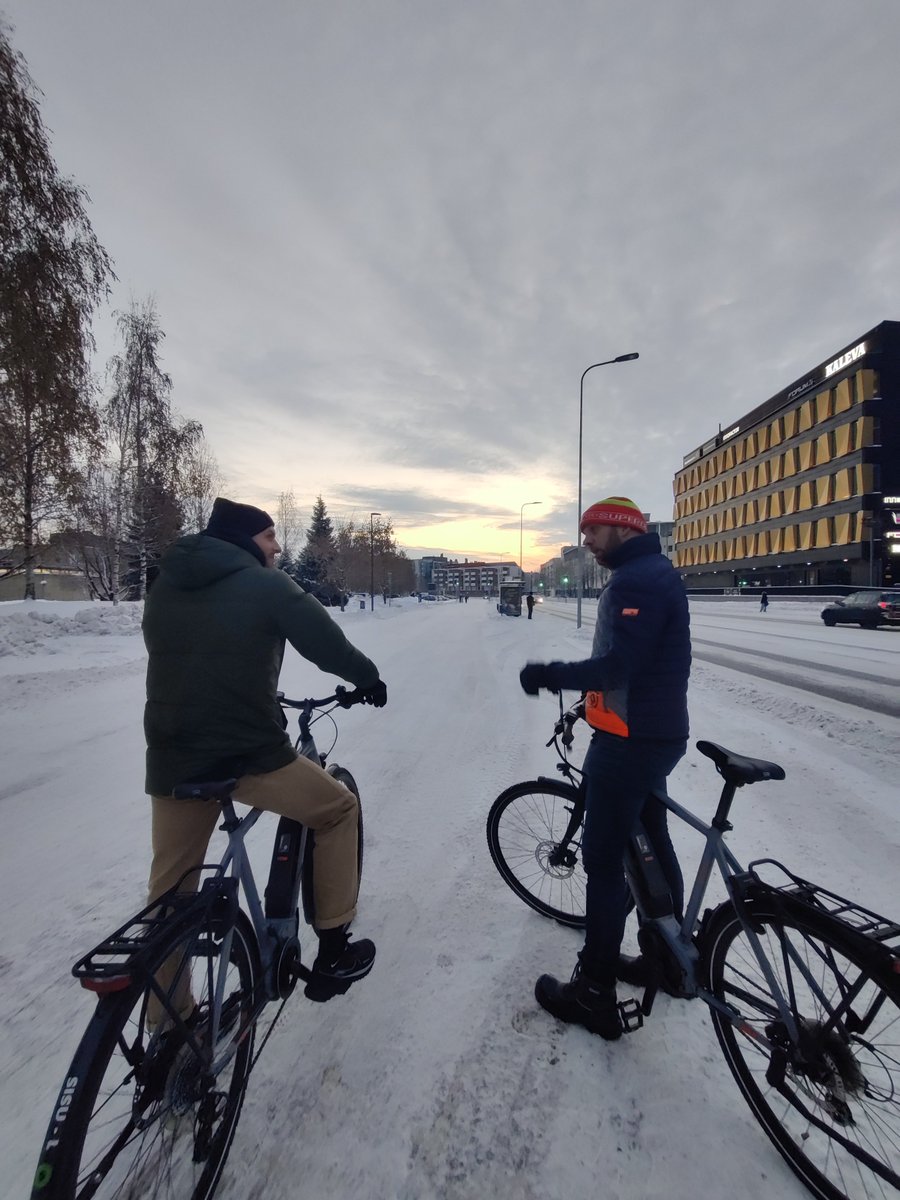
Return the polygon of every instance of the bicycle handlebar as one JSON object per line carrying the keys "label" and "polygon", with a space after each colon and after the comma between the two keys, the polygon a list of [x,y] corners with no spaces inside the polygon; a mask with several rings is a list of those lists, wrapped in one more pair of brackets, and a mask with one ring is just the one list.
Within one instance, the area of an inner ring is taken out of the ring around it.
{"label": "bicycle handlebar", "polygon": [[320,699],[291,700],[281,692],[276,692],[276,698],[281,707],[302,710],[312,710],[336,703],[348,708],[354,704],[363,703],[363,689],[357,689],[350,691],[338,685],[333,695]]}
{"label": "bicycle handlebar", "polygon": [[548,747],[554,744],[557,738],[561,739],[563,746],[567,749],[571,747],[574,741],[573,727],[577,721],[584,718],[584,706],[583,701],[578,701],[568,712],[562,712],[562,701],[560,697],[561,716],[554,727],[554,733],[547,745]]}

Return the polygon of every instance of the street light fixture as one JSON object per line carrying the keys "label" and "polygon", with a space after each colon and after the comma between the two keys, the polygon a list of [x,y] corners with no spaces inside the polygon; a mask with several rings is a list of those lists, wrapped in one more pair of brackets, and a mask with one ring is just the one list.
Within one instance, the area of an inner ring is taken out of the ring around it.
{"label": "street light fixture", "polygon": [[372,512],[370,515],[370,611],[374,612],[374,526],[373,522],[375,517],[379,517],[383,515],[379,512]]}
{"label": "street light fixture", "polygon": [[540,505],[542,501],[525,502],[520,508],[520,554],[519,561],[520,573],[524,582],[523,551],[523,521],[524,507],[534,505]]}
{"label": "street light fixture", "polygon": [[593,364],[586,368],[581,377],[579,409],[578,466],[578,484],[576,549],[577,560],[576,565],[577,576],[576,583],[577,606],[576,611],[576,628],[580,628],[582,623],[581,617],[584,580],[584,560],[580,526],[582,510],[582,454],[583,432],[583,398],[584,380],[587,373],[597,367],[635,360],[640,356],[637,352],[617,356],[613,359]]}

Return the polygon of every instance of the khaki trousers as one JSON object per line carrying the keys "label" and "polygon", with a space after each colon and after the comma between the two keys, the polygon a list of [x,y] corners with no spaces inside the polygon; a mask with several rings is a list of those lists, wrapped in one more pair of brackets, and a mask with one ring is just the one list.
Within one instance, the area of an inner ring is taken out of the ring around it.
{"label": "khaki trousers", "polygon": [[[358,892],[358,802],[351,791],[310,760],[301,757],[284,767],[266,774],[241,777],[233,794],[236,802],[293,819],[315,831],[313,858],[313,887],[316,929],[322,930],[343,926],[355,917]],[[222,813],[215,801],[177,800],[170,796],[152,796],[152,861],[148,890],[148,905],[183,878],[181,891],[196,891],[200,874],[190,870],[204,862],[210,838]],[[182,1016],[188,1016],[194,1005],[184,955],[175,955],[157,972],[157,981],[166,991],[178,974],[175,1005]],[[147,1013],[152,1027],[162,1017],[159,1002],[152,996]]]}
{"label": "khaki trousers", "polygon": [[[266,774],[243,776],[233,794],[237,802],[298,821],[314,831],[313,884],[316,929],[324,930],[347,924],[355,917],[358,894],[358,802],[351,791],[310,760],[301,757],[286,766]],[[148,904],[177,883],[182,875],[204,862],[210,837],[220,817],[220,807],[212,801],[180,800],[164,796],[152,796],[152,841],[153,855],[148,890]],[[198,874],[188,876],[181,887],[186,891],[197,889]]]}

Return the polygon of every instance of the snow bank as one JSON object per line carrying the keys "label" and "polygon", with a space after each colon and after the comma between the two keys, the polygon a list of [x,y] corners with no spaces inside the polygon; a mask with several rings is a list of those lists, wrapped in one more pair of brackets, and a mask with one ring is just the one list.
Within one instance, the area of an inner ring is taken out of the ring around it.
{"label": "snow bank", "polygon": [[0,603],[0,655],[36,655],[55,652],[52,643],[57,640],[74,636],[139,635],[143,605],[139,603],[122,603],[118,605],[98,603],[38,601],[29,601]]}

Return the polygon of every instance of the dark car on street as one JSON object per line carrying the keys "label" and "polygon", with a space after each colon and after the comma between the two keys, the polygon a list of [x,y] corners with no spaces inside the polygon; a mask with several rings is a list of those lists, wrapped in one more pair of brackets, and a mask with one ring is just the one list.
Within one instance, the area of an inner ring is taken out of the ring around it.
{"label": "dark car on street", "polygon": [[837,624],[858,624],[864,628],[874,628],[880,625],[891,625],[900,626],[900,589],[892,590],[865,589],[851,594],[828,605],[821,611],[821,618],[826,626],[833,626]]}

